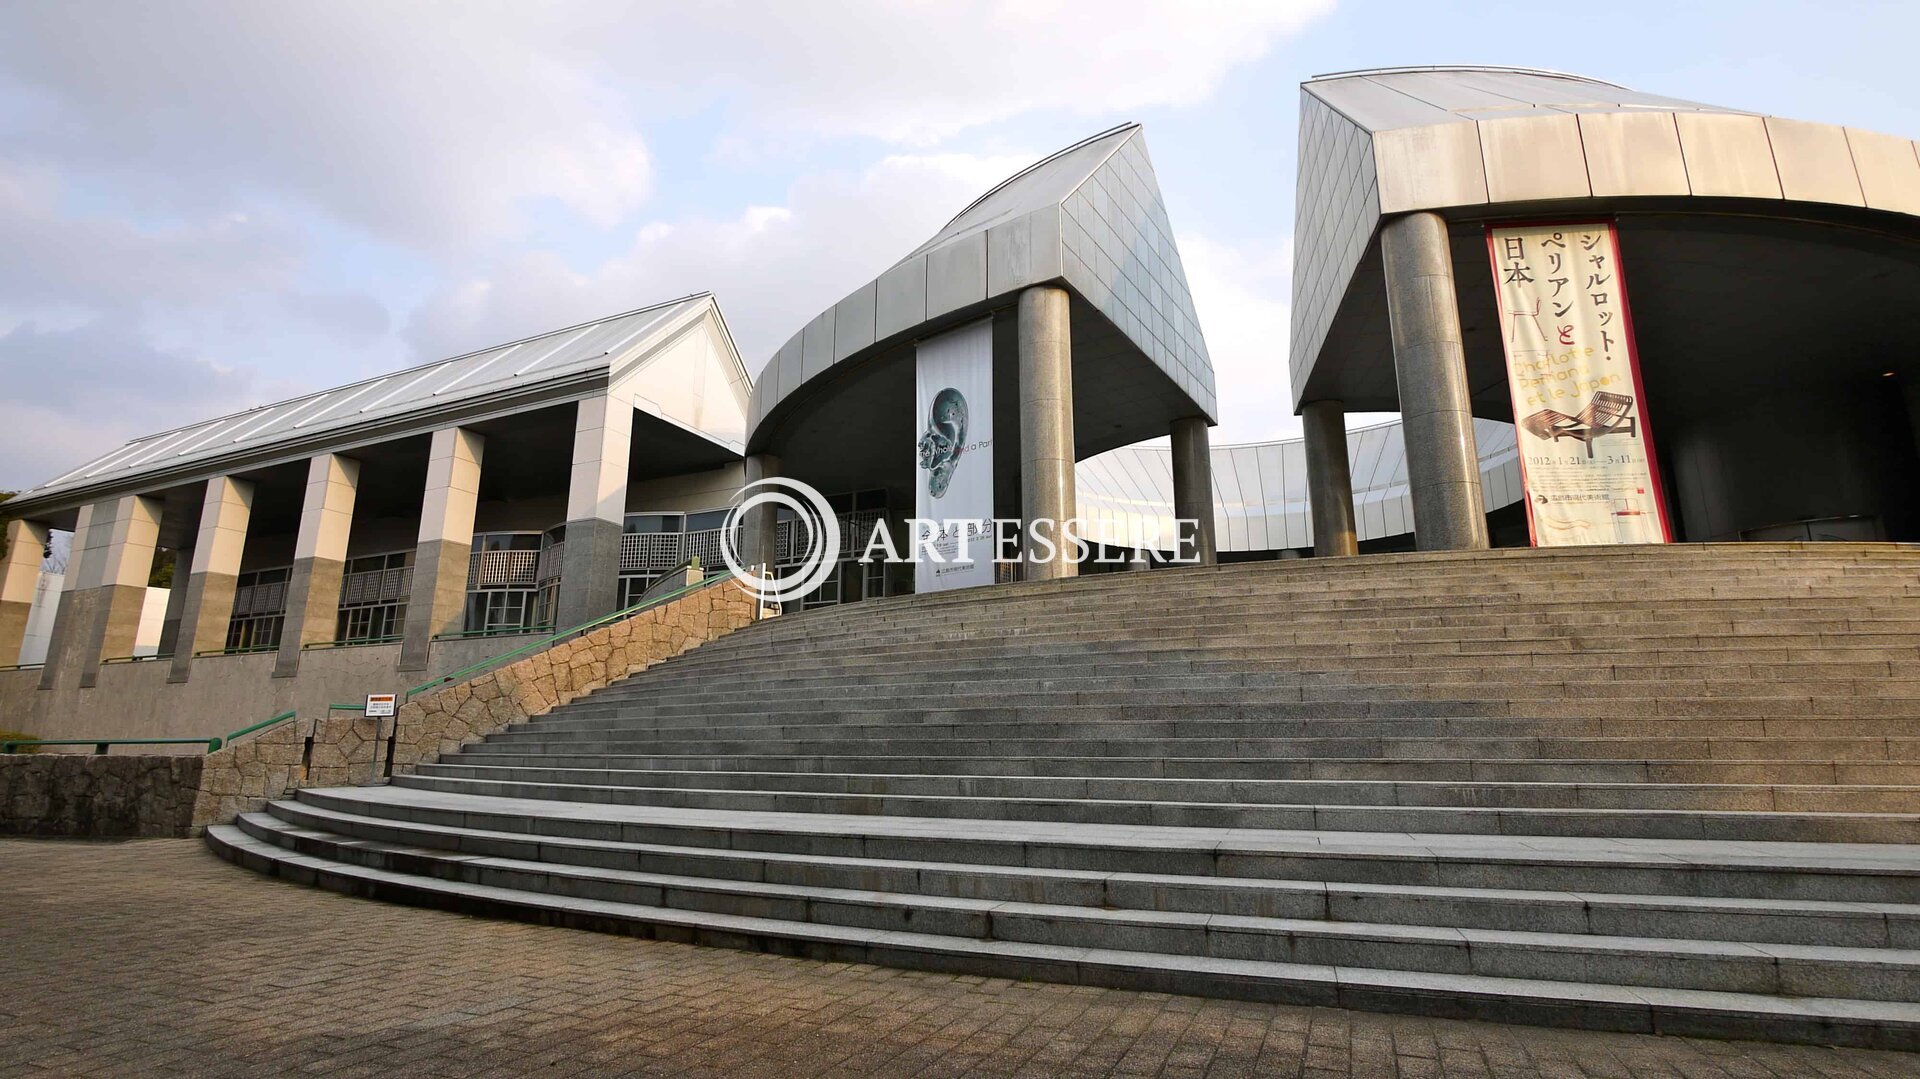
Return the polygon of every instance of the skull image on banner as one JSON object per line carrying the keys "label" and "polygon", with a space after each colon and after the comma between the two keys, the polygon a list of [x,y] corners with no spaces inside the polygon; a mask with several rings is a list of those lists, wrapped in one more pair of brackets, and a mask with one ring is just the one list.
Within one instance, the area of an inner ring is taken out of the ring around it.
{"label": "skull image on banner", "polygon": [[915,517],[940,523],[933,547],[944,561],[920,560],[916,566],[916,592],[928,592],[993,583],[993,539],[990,533],[994,507],[992,383],[992,326],[989,318],[919,342],[916,360],[916,418],[917,424]]}
{"label": "skull image on banner", "polygon": [[1610,222],[1489,227],[1486,232],[1498,303],[1531,540],[1536,547],[1670,542],[1671,535],[1647,421],[1616,232]]}

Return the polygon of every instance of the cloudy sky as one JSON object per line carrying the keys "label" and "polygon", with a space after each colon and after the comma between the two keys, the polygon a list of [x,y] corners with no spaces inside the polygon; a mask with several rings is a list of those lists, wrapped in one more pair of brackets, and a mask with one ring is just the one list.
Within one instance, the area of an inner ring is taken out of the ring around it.
{"label": "cloudy sky", "polygon": [[804,321],[919,243],[976,194],[1034,158],[1121,120],[1143,121],[1215,362],[1225,410],[1216,442],[1295,433],[1284,385],[1298,82],[1316,73],[1399,63],[1496,63],[1569,69],[1657,92],[1804,118],[1920,135],[1920,100],[1911,91],[1912,5],[1619,3],[1588,6],[1315,0],[895,2],[282,2],[138,4],[108,0],[12,0],[0,6],[0,487],[32,485],[135,435],[694,291],[715,290],[752,370]]}

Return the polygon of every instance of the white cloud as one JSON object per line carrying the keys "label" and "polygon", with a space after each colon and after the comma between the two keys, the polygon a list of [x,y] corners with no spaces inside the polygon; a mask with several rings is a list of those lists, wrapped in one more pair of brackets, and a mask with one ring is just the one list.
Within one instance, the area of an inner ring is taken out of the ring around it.
{"label": "white cloud", "polygon": [[651,162],[628,101],[565,58],[533,49],[515,27],[523,15],[564,20],[572,9],[351,3],[297,4],[204,2],[161,5],[16,4],[0,12],[0,84],[39,105],[14,121],[9,143],[75,171],[140,175],[139,199],[156,208],[231,204],[255,198],[299,200],[389,240],[448,247],[509,233],[519,226],[522,200],[549,197],[593,221],[611,225],[639,207],[651,190]]}
{"label": "white cloud", "polygon": [[586,273],[575,272],[550,252],[526,252],[494,263],[482,274],[451,285],[422,305],[407,332],[409,341],[422,356],[445,355],[702,290],[716,292],[749,371],[756,371],[801,325],[930,236],[981,191],[1028,164],[1036,154],[998,156],[942,155],[892,155],[859,174],[827,173],[802,178],[782,206],[749,206],[736,217],[647,224],[637,231],[630,249]]}
{"label": "white cloud", "polygon": [[1220,400],[1220,425],[1211,435],[1215,443],[1254,441],[1298,435],[1301,426],[1293,413],[1288,358],[1291,237],[1273,237],[1232,245],[1204,236],[1188,234],[1176,237],[1212,362]]}
{"label": "white cloud", "polygon": [[[647,34],[632,41],[640,77],[666,76],[677,85],[709,85],[740,96],[744,108],[763,130],[874,137],[894,142],[927,144],[962,130],[1041,108],[1091,115],[1148,107],[1190,105],[1209,97],[1229,69],[1262,56],[1277,41],[1332,9],[1332,0],[1217,0],[1176,4],[1153,0],[980,0],[940,3],[841,0],[835,4],[753,3],[688,4],[659,15]],[[688,50],[686,42],[724,40],[721,51]]]}

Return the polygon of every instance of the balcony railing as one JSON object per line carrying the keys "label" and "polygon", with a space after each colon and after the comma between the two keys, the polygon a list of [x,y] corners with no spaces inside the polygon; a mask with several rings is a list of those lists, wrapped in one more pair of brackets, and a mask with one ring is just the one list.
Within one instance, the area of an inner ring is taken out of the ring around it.
{"label": "balcony railing", "polygon": [[471,560],[467,587],[469,591],[499,588],[533,588],[540,582],[541,552],[533,550],[494,550],[476,553]]}

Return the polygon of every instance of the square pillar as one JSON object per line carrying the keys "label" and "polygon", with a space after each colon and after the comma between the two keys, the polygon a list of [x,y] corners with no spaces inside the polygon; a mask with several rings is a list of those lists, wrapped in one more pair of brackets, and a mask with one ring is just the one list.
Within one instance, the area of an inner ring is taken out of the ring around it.
{"label": "square pillar", "polygon": [[624,522],[633,410],[630,398],[610,392],[580,401],[577,407],[575,443],[569,488],[568,512],[556,628],[565,629],[613,612],[617,601],[620,541]]}
{"label": "square pillar", "polygon": [[484,436],[466,429],[448,428],[433,433],[421,512],[399,670],[418,671],[427,668],[432,637],[461,629],[465,606],[484,442]]}
{"label": "square pillar", "polygon": [[85,540],[86,551],[69,616],[75,622],[62,655],[63,664],[78,672],[78,686],[85,688],[95,686],[101,659],[131,656],[137,635],[164,505],[162,500],[136,495],[94,504]]}
{"label": "square pillar", "polygon": [[335,637],[340,597],[359,474],[359,461],[336,454],[322,454],[311,459],[288,594],[288,603],[273,678],[296,677],[304,644],[331,642]]}
{"label": "square pillar", "polygon": [[1052,522],[1056,551],[1047,557],[1029,537],[1026,545],[1025,576],[1029,580],[1076,576],[1079,567],[1067,558],[1059,532],[1076,513],[1075,448],[1069,296],[1064,289],[1038,285],[1021,292],[1018,303],[1018,388],[1021,440],[1021,487],[1023,526],[1030,530],[1038,519]]}
{"label": "square pillar", "polygon": [[1302,410],[1308,485],[1315,555],[1319,557],[1352,556],[1358,554],[1351,476],[1351,466],[1345,427],[1345,411],[1343,402],[1325,400],[1307,403]]}
{"label": "square pillar", "polygon": [[[1215,529],[1215,507],[1212,482],[1208,422],[1204,417],[1188,417],[1173,422],[1170,431],[1174,510],[1181,546],[1178,553],[1191,549],[1198,555],[1200,565],[1214,565],[1218,562]],[[1177,524],[1184,519],[1195,522],[1191,527]]]}
{"label": "square pillar", "polygon": [[216,477],[208,481],[191,561],[187,567],[176,566],[174,586],[183,597],[168,682],[184,682],[189,679],[194,652],[219,648],[226,641],[254,496],[253,483],[228,477]]}
{"label": "square pillar", "polygon": [[1395,219],[1382,228],[1381,242],[1398,391],[1417,546],[1420,550],[1481,550],[1489,547],[1457,301],[1446,221],[1434,212],[1417,212]]}
{"label": "square pillar", "polygon": [[91,611],[76,614],[76,608],[87,607],[78,598],[82,576],[88,572],[87,560],[101,556],[89,541],[95,505],[89,504],[78,508],[67,563],[49,635],[49,643],[38,688],[44,690],[54,689],[65,671],[73,665],[68,653],[77,652],[78,642],[87,635],[78,628],[83,624],[91,627]]}
{"label": "square pillar", "polygon": [[193,555],[192,548],[182,547],[172,551],[173,561],[173,574],[163,618],[156,656],[170,657],[177,646],[186,595],[186,580]]}
{"label": "square pillar", "polygon": [[0,561],[0,667],[18,663],[49,537],[49,528],[44,523],[20,519],[6,521],[7,554]]}

